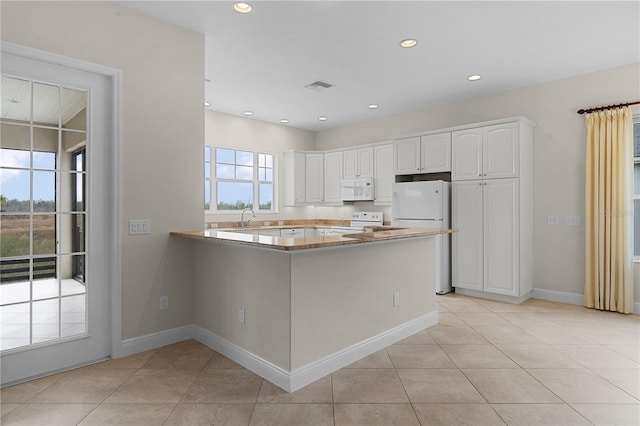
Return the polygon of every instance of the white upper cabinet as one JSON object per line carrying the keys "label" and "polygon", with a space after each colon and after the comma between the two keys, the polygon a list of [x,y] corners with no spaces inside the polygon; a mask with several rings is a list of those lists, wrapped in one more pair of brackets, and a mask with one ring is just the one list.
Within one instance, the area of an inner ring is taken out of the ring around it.
{"label": "white upper cabinet", "polygon": [[467,180],[482,179],[482,128],[470,129],[452,132],[452,180]]}
{"label": "white upper cabinet", "polygon": [[342,203],[341,196],[341,185],[343,165],[343,152],[328,152],[324,154],[324,203]]}
{"label": "white upper cabinet", "polygon": [[373,166],[374,168],[374,158],[373,147],[364,147],[364,148],[345,150],[343,153],[344,168],[343,175],[343,179],[349,179],[363,177],[373,177],[374,173]]}
{"label": "white upper cabinet", "polygon": [[307,203],[319,203],[323,202],[324,196],[324,153],[306,153],[306,171],[305,175],[306,179],[305,186],[305,199]]}
{"label": "white upper cabinet", "polygon": [[518,123],[507,123],[498,125],[488,126],[483,128],[483,178],[506,178],[517,177],[519,173],[519,164]]}
{"label": "white upper cabinet", "polygon": [[378,145],[374,147],[374,191],[375,195],[374,200],[374,205],[390,205],[392,198],[392,188],[394,181],[393,158],[393,144],[386,144],[384,145]]}
{"label": "white upper cabinet", "polygon": [[451,133],[449,132],[422,136],[421,137],[421,147],[422,169],[422,173],[447,172],[451,172]]}
{"label": "white upper cabinet", "polygon": [[400,139],[394,142],[394,169],[396,175],[447,172],[451,171],[451,132],[441,133]]}
{"label": "white upper cabinet", "polygon": [[394,143],[394,169],[396,175],[403,175],[420,173],[421,163],[421,149],[420,138],[418,135],[417,137],[413,137],[396,140]]}
{"label": "white upper cabinet", "polygon": [[287,151],[284,154],[284,174],[285,178],[283,183],[284,195],[283,205],[287,206],[292,206],[306,202],[306,154],[301,152]]}
{"label": "white upper cabinet", "polygon": [[452,135],[452,155],[453,159],[452,172],[452,180],[464,180],[510,178],[519,176],[519,163],[520,159],[518,139],[518,123],[513,122],[458,131],[454,131]]}

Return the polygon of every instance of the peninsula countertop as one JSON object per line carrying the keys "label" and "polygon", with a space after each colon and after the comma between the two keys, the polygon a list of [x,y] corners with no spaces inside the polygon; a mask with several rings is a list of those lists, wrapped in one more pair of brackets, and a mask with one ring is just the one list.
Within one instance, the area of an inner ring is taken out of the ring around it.
{"label": "peninsula countertop", "polygon": [[[195,239],[204,241],[237,243],[265,248],[287,251],[347,245],[410,238],[441,235],[456,232],[452,229],[418,228],[404,228],[381,226],[365,227],[363,232],[336,236],[321,236],[290,238],[246,233],[247,228],[208,229],[200,231],[175,231],[170,233],[172,236]],[[248,229],[258,231],[258,227]]]}

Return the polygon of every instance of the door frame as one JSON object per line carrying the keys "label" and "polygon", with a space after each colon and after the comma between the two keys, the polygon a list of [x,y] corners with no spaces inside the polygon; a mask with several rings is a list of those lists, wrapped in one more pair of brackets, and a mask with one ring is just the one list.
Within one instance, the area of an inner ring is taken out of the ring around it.
{"label": "door frame", "polygon": [[[112,123],[105,125],[110,128],[112,147],[110,166],[108,170],[113,180],[110,191],[107,195],[111,207],[109,212],[110,220],[110,264],[106,266],[110,276],[110,355],[112,359],[122,356],[121,320],[122,316],[121,297],[121,237],[120,233],[121,213],[121,175],[120,171],[121,157],[121,88],[122,74],[121,70],[50,52],[0,40],[0,50],[5,53],[31,60],[39,61],[100,75],[109,79],[109,91],[112,98]],[[30,377],[23,378],[12,383],[4,383],[3,386],[37,378],[58,372],[51,371]],[[80,365],[63,368],[62,370],[78,367]]]}

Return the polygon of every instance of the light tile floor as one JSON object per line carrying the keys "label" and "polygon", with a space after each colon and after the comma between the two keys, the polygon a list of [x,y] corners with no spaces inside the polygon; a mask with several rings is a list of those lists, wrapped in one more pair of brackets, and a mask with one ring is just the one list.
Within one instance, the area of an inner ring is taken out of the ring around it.
{"label": "light tile floor", "polygon": [[519,306],[454,295],[439,296],[440,323],[332,374],[296,392],[289,394],[199,343],[192,340],[44,378],[1,390],[2,424],[161,425],[205,424],[225,425],[475,425],[640,425],[640,316],[589,310],[581,307],[532,299]]}

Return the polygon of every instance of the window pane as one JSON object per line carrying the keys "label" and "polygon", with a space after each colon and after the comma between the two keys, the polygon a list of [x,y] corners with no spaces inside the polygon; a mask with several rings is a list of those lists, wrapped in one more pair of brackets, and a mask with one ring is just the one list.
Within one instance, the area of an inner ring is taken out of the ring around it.
{"label": "window pane", "polygon": [[266,169],[266,177],[265,181],[272,182],[273,182],[273,169]]}
{"label": "window pane", "polygon": [[50,300],[43,300],[32,303],[33,308],[32,331],[32,343],[39,343],[47,341],[54,340],[59,338],[59,302],[57,298]]}
{"label": "window pane", "polygon": [[58,126],[59,120],[58,108],[59,102],[59,88],[56,86],[37,83],[33,83],[33,118],[34,124],[39,124],[51,126]]}
{"label": "window pane", "polygon": [[210,179],[211,177],[211,167],[210,163],[205,163],[204,168],[204,174],[205,178]]}
{"label": "window pane", "polygon": [[216,164],[216,177],[220,179],[234,179],[235,177],[235,167],[231,165]]}
{"label": "window pane", "polygon": [[43,169],[54,170],[56,167],[56,152],[40,152],[34,151],[33,156],[33,167],[37,169]]}
{"label": "window pane", "polygon": [[259,184],[259,209],[264,210],[271,210],[273,207],[273,184]]}
{"label": "window pane", "polygon": [[[63,338],[77,335],[86,334],[86,296],[82,294],[68,297],[61,298],[61,333]],[[63,283],[63,285],[63,295],[65,288]]]}
{"label": "window pane", "polygon": [[66,88],[62,88],[62,124],[64,128],[79,130],[86,130],[86,92]]}
{"label": "window pane", "polygon": [[55,211],[55,172],[35,171],[33,173],[33,190],[34,212],[42,212]]}
{"label": "window pane", "polygon": [[633,139],[634,153],[634,157],[640,157],[640,122],[635,122],[633,125]]}
{"label": "window pane", "polygon": [[31,95],[30,91],[31,85],[28,80],[23,80],[2,76],[0,80],[0,91],[2,92],[0,108],[2,112],[2,118],[7,119],[23,121],[30,121],[30,109]]}
{"label": "window pane", "polygon": [[220,148],[216,148],[216,163],[235,164],[235,151],[233,150],[226,149]]}
{"label": "window pane", "polygon": [[259,181],[265,181],[266,173],[264,168],[259,168]]}
{"label": "window pane", "polygon": [[273,168],[273,155],[267,154],[266,155],[266,167]]}
{"label": "window pane", "polygon": [[0,228],[0,245],[1,257],[21,256],[30,254],[30,220],[29,216],[21,215],[2,215],[2,225]]}
{"label": "window pane", "polygon": [[33,215],[33,255],[50,254],[56,254],[55,233],[55,215]]}
{"label": "window pane", "polygon": [[632,201],[634,201],[634,256],[640,256],[640,200],[636,199]]}
{"label": "window pane", "polygon": [[253,180],[253,167],[241,166],[237,166],[236,169],[236,179],[243,180]]}
{"label": "window pane", "polygon": [[634,166],[634,193],[639,195],[640,191],[640,163],[635,163]]}
{"label": "window pane", "polygon": [[241,210],[247,207],[253,207],[253,183],[235,182],[218,182],[217,187],[217,210]]}
{"label": "window pane", "polygon": [[60,248],[59,252],[63,254],[77,253],[85,251],[85,216],[82,212],[77,214],[60,214]]}
{"label": "window pane", "polygon": [[[30,166],[30,151],[26,150],[2,148],[0,151],[0,166],[4,167],[21,168],[28,169]],[[2,126],[6,126],[4,123]]]}
{"label": "window pane", "polygon": [[0,183],[2,186],[2,195],[1,199],[2,205],[2,212],[30,212],[30,172],[26,170],[0,169]]}
{"label": "window pane", "polygon": [[62,147],[65,152],[69,152],[82,147],[87,138],[86,133],[81,131],[70,131],[62,130]]}
{"label": "window pane", "polygon": [[253,154],[252,152],[240,151],[236,151],[236,162],[238,165],[249,166],[253,166]]}
{"label": "window pane", "polygon": [[211,208],[211,182],[207,180],[206,182],[205,180],[205,210],[210,210]]}
{"label": "window pane", "polygon": [[65,255],[60,257],[60,276],[63,282],[69,279],[73,279],[82,282],[84,281],[84,255]]}
{"label": "window pane", "polygon": [[258,166],[261,167],[265,167],[266,160],[265,159],[265,154],[258,154],[259,161]]}
{"label": "window pane", "polygon": [[[3,336],[0,340],[0,349],[3,350],[22,346],[29,345],[30,341],[30,333],[29,329],[30,315],[30,303],[24,303],[20,304],[10,305],[0,307],[0,316],[2,323]],[[24,286],[27,290],[27,301],[28,299],[28,287]],[[4,334],[10,329],[11,333]]]}
{"label": "window pane", "polygon": [[205,158],[205,162],[210,163],[211,161],[211,147],[207,146],[205,146],[204,156]]}

